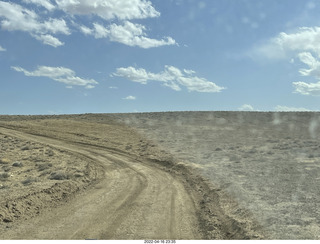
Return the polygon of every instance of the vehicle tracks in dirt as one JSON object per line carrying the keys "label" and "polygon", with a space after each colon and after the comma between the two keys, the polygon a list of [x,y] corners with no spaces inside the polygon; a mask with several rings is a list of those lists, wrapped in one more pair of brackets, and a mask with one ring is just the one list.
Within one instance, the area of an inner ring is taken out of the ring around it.
{"label": "vehicle tracks in dirt", "polygon": [[[117,127],[116,143],[103,144],[99,138],[106,139],[110,142],[114,139],[103,125],[91,123],[83,125],[83,132],[98,138],[94,140],[81,134],[81,136],[70,136],[73,129],[72,124],[80,131],[82,124],[72,120],[56,121],[51,120],[49,128],[38,125],[42,122],[30,123],[9,123],[5,122],[0,124],[0,133],[21,139],[35,142],[65,151],[88,160],[88,166],[93,183],[82,191],[71,193],[71,197],[64,200],[60,205],[53,208],[49,207],[36,216],[25,220],[21,218],[13,223],[10,228],[4,230],[0,228],[0,239],[193,239],[263,239],[264,235],[262,229],[245,209],[240,209],[236,202],[221,189],[216,188],[194,170],[183,163],[165,157],[152,155],[156,151],[149,151],[143,147],[146,153],[127,152],[124,147],[117,147],[120,141],[122,145],[135,142],[140,144],[143,140],[126,128]],[[106,133],[101,135],[92,134],[100,129]],[[48,130],[53,126],[54,131]]]}
{"label": "vehicle tracks in dirt", "polygon": [[191,198],[181,182],[180,182],[167,172],[160,170],[130,156],[117,154],[106,149],[88,145],[82,145],[75,142],[58,140],[37,135],[33,135],[10,129],[1,128],[1,132],[20,138],[46,144],[56,148],[70,151],[93,159],[98,165],[103,167],[105,174],[98,184],[91,190],[83,192],[65,204],[42,214],[34,218],[18,223],[12,228],[1,234],[2,239],[201,239],[202,237],[198,230],[196,212]]}

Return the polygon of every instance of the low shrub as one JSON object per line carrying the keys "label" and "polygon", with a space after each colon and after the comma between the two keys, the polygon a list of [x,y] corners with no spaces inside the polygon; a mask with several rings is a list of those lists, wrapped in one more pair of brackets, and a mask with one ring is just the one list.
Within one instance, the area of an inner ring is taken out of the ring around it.
{"label": "low shrub", "polygon": [[50,149],[46,151],[46,153],[49,157],[54,156],[54,152]]}
{"label": "low shrub", "polygon": [[10,176],[7,172],[1,172],[0,175],[0,180],[2,181],[6,181]]}
{"label": "low shrub", "polygon": [[0,190],[3,189],[8,189],[9,187],[9,186],[1,184],[0,185]]}
{"label": "low shrub", "polygon": [[21,147],[21,150],[25,151],[26,150],[30,150],[31,149],[30,146],[26,145],[26,146]]}
{"label": "low shrub", "polygon": [[6,165],[2,167],[2,170],[5,172],[9,172],[11,169],[11,167]]}
{"label": "low shrub", "polygon": [[39,171],[47,170],[48,169],[52,167],[53,166],[52,163],[44,163],[40,164],[36,164],[36,166],[37,166]]}
{"label": "low shrub", "polygon": [[24,185],[28,185],[32,184],[32,183],[37,181],[37,179],[35,178],[29,177],[25,180],[24,180],[20,182]]}
{"label": "low shrub", "polygon": [[80,172],[77,172],[73,175],[77,178],[79,178],[84,176],[84,174]]}
{"label": "low shrub", "polygon": [[64,180],[69,179],[69,175],[64,172],[54,172],[50,174],[49,179],[52,180]]}

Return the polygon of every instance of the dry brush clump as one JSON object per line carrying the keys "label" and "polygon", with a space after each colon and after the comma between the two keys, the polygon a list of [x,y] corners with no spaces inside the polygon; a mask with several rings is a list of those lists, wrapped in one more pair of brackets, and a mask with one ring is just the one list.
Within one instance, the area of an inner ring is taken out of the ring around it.
{"label": "dry brush clump", "polygon": [[6,165],[2,167],[2,170],[5,172],[10,172],[12,168],[8,165]]}
{"label": "dry brush clump", "polygon": [[65,172],[61,171],[56,171],[58,172],[52,172],[49,177],[50,180],[66,180],[70,179],[70,175]]}
{"label": "dry brush clump", "polygon": [[22,151],[31,150],[32,148],[28,145],[26,145],[22,147],[21,148]]}
{"label": "dry brush clump", "polygon": [[9,165],[11,161],[7,158],[1,158],[0,161],[0,165],[2,165],[1,170],[2,168],[3,172],[0,172],[0,181],[7,181],[9,179],[10,175],[8,172],[11,170],[9,166]]}
{"label": "dry brush clump", "polygon": [[42,171],[47,170],[53,167],[53,164],[48,162],[43,162],[45,163],[37,163],[36,166],[38,169],[38,171]]}
{"label": "dry brush clump", "polygon": [[28,177],[28,178],[20,182],[25,186],[28,185],[30,185],[35,182],[38,182],[38,179],[34,177]]}
{"label": "dry brush clump", "polygon": [[10,175],[9,173],[5,172],[0,172],[0,181],[7,181],[9,179]]}
{"label": "dry brush clump", "polygon": [[11,161],[7,158],[0,158],[0,164],[1,164],[5,165],[10,164]]}
{"label": "dry brush clump", "polygon": [[49,149],[47,150],[46,150],[45,154],[50,157],[54,156],[55,155],[53,151],[54,150]]}

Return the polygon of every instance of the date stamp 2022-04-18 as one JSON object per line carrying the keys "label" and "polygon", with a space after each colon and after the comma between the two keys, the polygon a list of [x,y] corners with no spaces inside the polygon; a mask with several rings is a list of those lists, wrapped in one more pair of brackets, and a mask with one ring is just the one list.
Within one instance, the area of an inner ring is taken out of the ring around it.
{"label": "date stamp 2022-04-18", "polygon": [[175,240],[144,240],[144,244],[177,244],[177,241]]}

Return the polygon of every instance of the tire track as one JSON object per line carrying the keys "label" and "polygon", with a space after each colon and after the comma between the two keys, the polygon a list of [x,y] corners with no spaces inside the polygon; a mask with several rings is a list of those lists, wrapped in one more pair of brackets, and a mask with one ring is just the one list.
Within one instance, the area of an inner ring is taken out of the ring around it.
{"label": "tire track", "polygon": [[[82,145],[72,141],[64,141],[37,135],[33,135],[10,129],[1,128],[1,132],[17,137],[49,145],[53,147],[66,150],[95,160],[96,164],[104,168],[105,174],[96,188],[86,192],[73,199],[68,203],[49,212],[32,219],[32,224],[28,221],[19,223],[12,229],[0,235],[6,239],[200,239],[199,231],[195,231],[197,227],[197,218],[192,199],[184,188],[183,184],[168,173],[149,165],[145,162],[136,160],[130,156],[121,153],[111,152],[105,148],[101,148],[90,145]],[[176,210],[178,205],[184,205],[184,212]],[[181,221],[186,219],[188,215],[188,221]],[[178,193],[180,197],[176,198]]]}
{"label": "tire track", "polygon": [[[67,119],[65,122],[69,129],[67,133],[65,127],[56,131],[57,125],[62,125],[61,120],[57,124],[52,121],[51,126],[55,129],[54,133],[46,128],[36,124],[0,123],[0,131],[16,137],[48,145],[51,147],[64,150],[88,159],[92,162],[88,166],[100,181],[94,187],[79,195],[64,205],[27,222],[15,223],[14,228],[0,234],[7,239],[261,239],[264,235],[260,227],[251,216],[244,210],[239,208],[233,198],[225,194],[221,189],[217,189],[196,173],[193,168],[166,158],[154,156],[143,158],[143,154],[138,153],[128,154],[124,143],[134,142],[140,145],[141,139],[135,140],[130,133],[120,131],[116,138],[117,144],[101,144],[99,138],[107,138],[108,132],[98,137],[93,132],[100,128],[99,124],[89,124],[96,129],[85,132],[93,137],[83,139],[83,134],[78,137],[68,135],[72,129]],[[78,132],[82,127],[81,123],[76,123]],[[118,144],[123,146],[116,148]],[[144,146],[142,150],[148,150]],[[130,135],[130,139],[125,138]]]}

